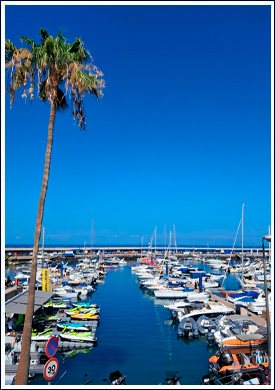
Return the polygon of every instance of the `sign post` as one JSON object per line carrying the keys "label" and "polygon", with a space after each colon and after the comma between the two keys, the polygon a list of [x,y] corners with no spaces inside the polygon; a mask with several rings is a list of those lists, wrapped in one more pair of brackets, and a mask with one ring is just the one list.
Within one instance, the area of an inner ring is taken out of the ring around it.
{"label": "sign post", "polygon": [[51,384],[51,380],[55,377],[58,371],[59,365],[59,363],[57,359],[56,358],[52,358],[45,364],[43,372],[44,378],[49,381],[47,385]]}
{"label": "sign post", "polygon": [[58,371],[59,365],[59,361],[55,358],[53,358],[58,350],[58,338],[54,336],[50,338],[46,344],[45,349],[45,353],[48,358],[50,358],[46,364],[45,363],[43,374],[45,379],[49,381],[48,384],[49,385],[51,384],[51,380],[55,377]]}

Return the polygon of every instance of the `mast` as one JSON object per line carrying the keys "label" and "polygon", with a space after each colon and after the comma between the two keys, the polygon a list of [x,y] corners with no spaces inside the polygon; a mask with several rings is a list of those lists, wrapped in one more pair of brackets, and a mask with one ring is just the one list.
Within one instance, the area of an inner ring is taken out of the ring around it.
{"label": "mast", "polygon": [[142,235],[141,242],[141,252],[142,254],[143,242],[143,237]]}
{"label": "mast", "polygon": [[155,228],[155,256],[156,254],[156,243],[157,229],[157,225]]}
{"label": "mast", "polygon": [[42,260],[43,262],[44,252],[44,238],[45,228],[43,225],[43,229],[42,244]]}
{"label": "mast", "polygon": [[169,245],[169,261],[170,259],[170,255],[171,245],[171,241],[172,231],[170,231]]}
{"label": "mast", "polygon": [[243,284],[243,230],[244,222],[243,224],[244,209],[244,204],[243,202],[242,209],[242,287],[244,287]]}
{"label": "mast", "polygon": [[177,252],[177,248],[176,239],[175,224],[173,224],[174,236],[174,243],[176,250],[176,254]]}
{"label": "mast", "polygon": [[[268,243],[268,261],[270,264],[270,240]],[[268,234],[270,237],[270,225],[268,225]]]}
{"label": "mast", "polygon": [[166,250],[166,225],[164,225],[164,244],[165,242],[164,250],[164,254]]}
{"label": "mast", "polygon": [[92,218],[92,243],[91,241],[92,247],[92,255],[93,253],[93,243],[94,229],[94,218]]}

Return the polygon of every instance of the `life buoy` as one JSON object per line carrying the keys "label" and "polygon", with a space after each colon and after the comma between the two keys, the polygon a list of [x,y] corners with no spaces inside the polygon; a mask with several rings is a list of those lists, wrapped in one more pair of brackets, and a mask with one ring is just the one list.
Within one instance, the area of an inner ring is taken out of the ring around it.
{"label": "life buoy", "polygon": [[15,279],[15,285],[18,286],[19,284],[19,279]]}

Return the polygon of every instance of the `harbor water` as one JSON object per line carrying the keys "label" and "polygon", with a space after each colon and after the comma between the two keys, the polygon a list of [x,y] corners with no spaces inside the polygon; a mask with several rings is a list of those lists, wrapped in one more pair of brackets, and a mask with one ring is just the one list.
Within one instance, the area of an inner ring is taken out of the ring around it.
{"label": "harbor water", "polygon": [[[88,302],[96,303],[101,307],[100,322],[96,332],[98,343],[94,348],[68,356],[58,352],[56,356],[59,361],[59,370],[51,385],[79,385],[91,380],[90,385],[103,385],[109,383],[103,381],[112,372],[118,370],[125,376],[127,385],[157,385],[165,380],[168,371],[179,371],[181,385],[196,385],[203,375],[208,374],[209,359],[216,351],[217,347],[209,347],[204,336],[193,339],[177,338],[177,325],[172,324],[170,311],[162,305],[163,301],[157,300],[152,293],[145,291],[139,287],[136,275],[131,272],[131,265],[136,262],[127,261],[127,265],[108,270],[105,279],[105,284],[99,286],[92,296],[87,298]],[[239,288],[238,280],[239,274],[228,274],[223,286],[228,290],[235,290]],[[36,376],[31,380],[30,385],[46,385],[47,381],[42,376]],[[191,264],[216,274],[222,273],[195,261]],[[168,304],[171,300],[165,300]]]}

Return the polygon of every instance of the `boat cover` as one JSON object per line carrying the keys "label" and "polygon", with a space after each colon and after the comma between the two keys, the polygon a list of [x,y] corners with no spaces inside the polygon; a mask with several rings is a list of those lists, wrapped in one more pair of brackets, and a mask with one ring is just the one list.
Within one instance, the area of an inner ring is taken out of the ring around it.
{"label": "boat cover", "polygon": [[248,334],[250,335],[242,334],[235,336],[240,340],[244,342],[248,341],[259,340],[263,340],[261,339],[266,338],[262,335],[257,333],[258,334],[254,333],[256,334]]}
{"label": "boat cover", "polygon": [[231,298],[238,298],[249,297],[247,296],[252,297],[256,297],[260,294],[258,292],[254,291],[249,291],[247,292],[235,294],[233,294],[232,293]]}

